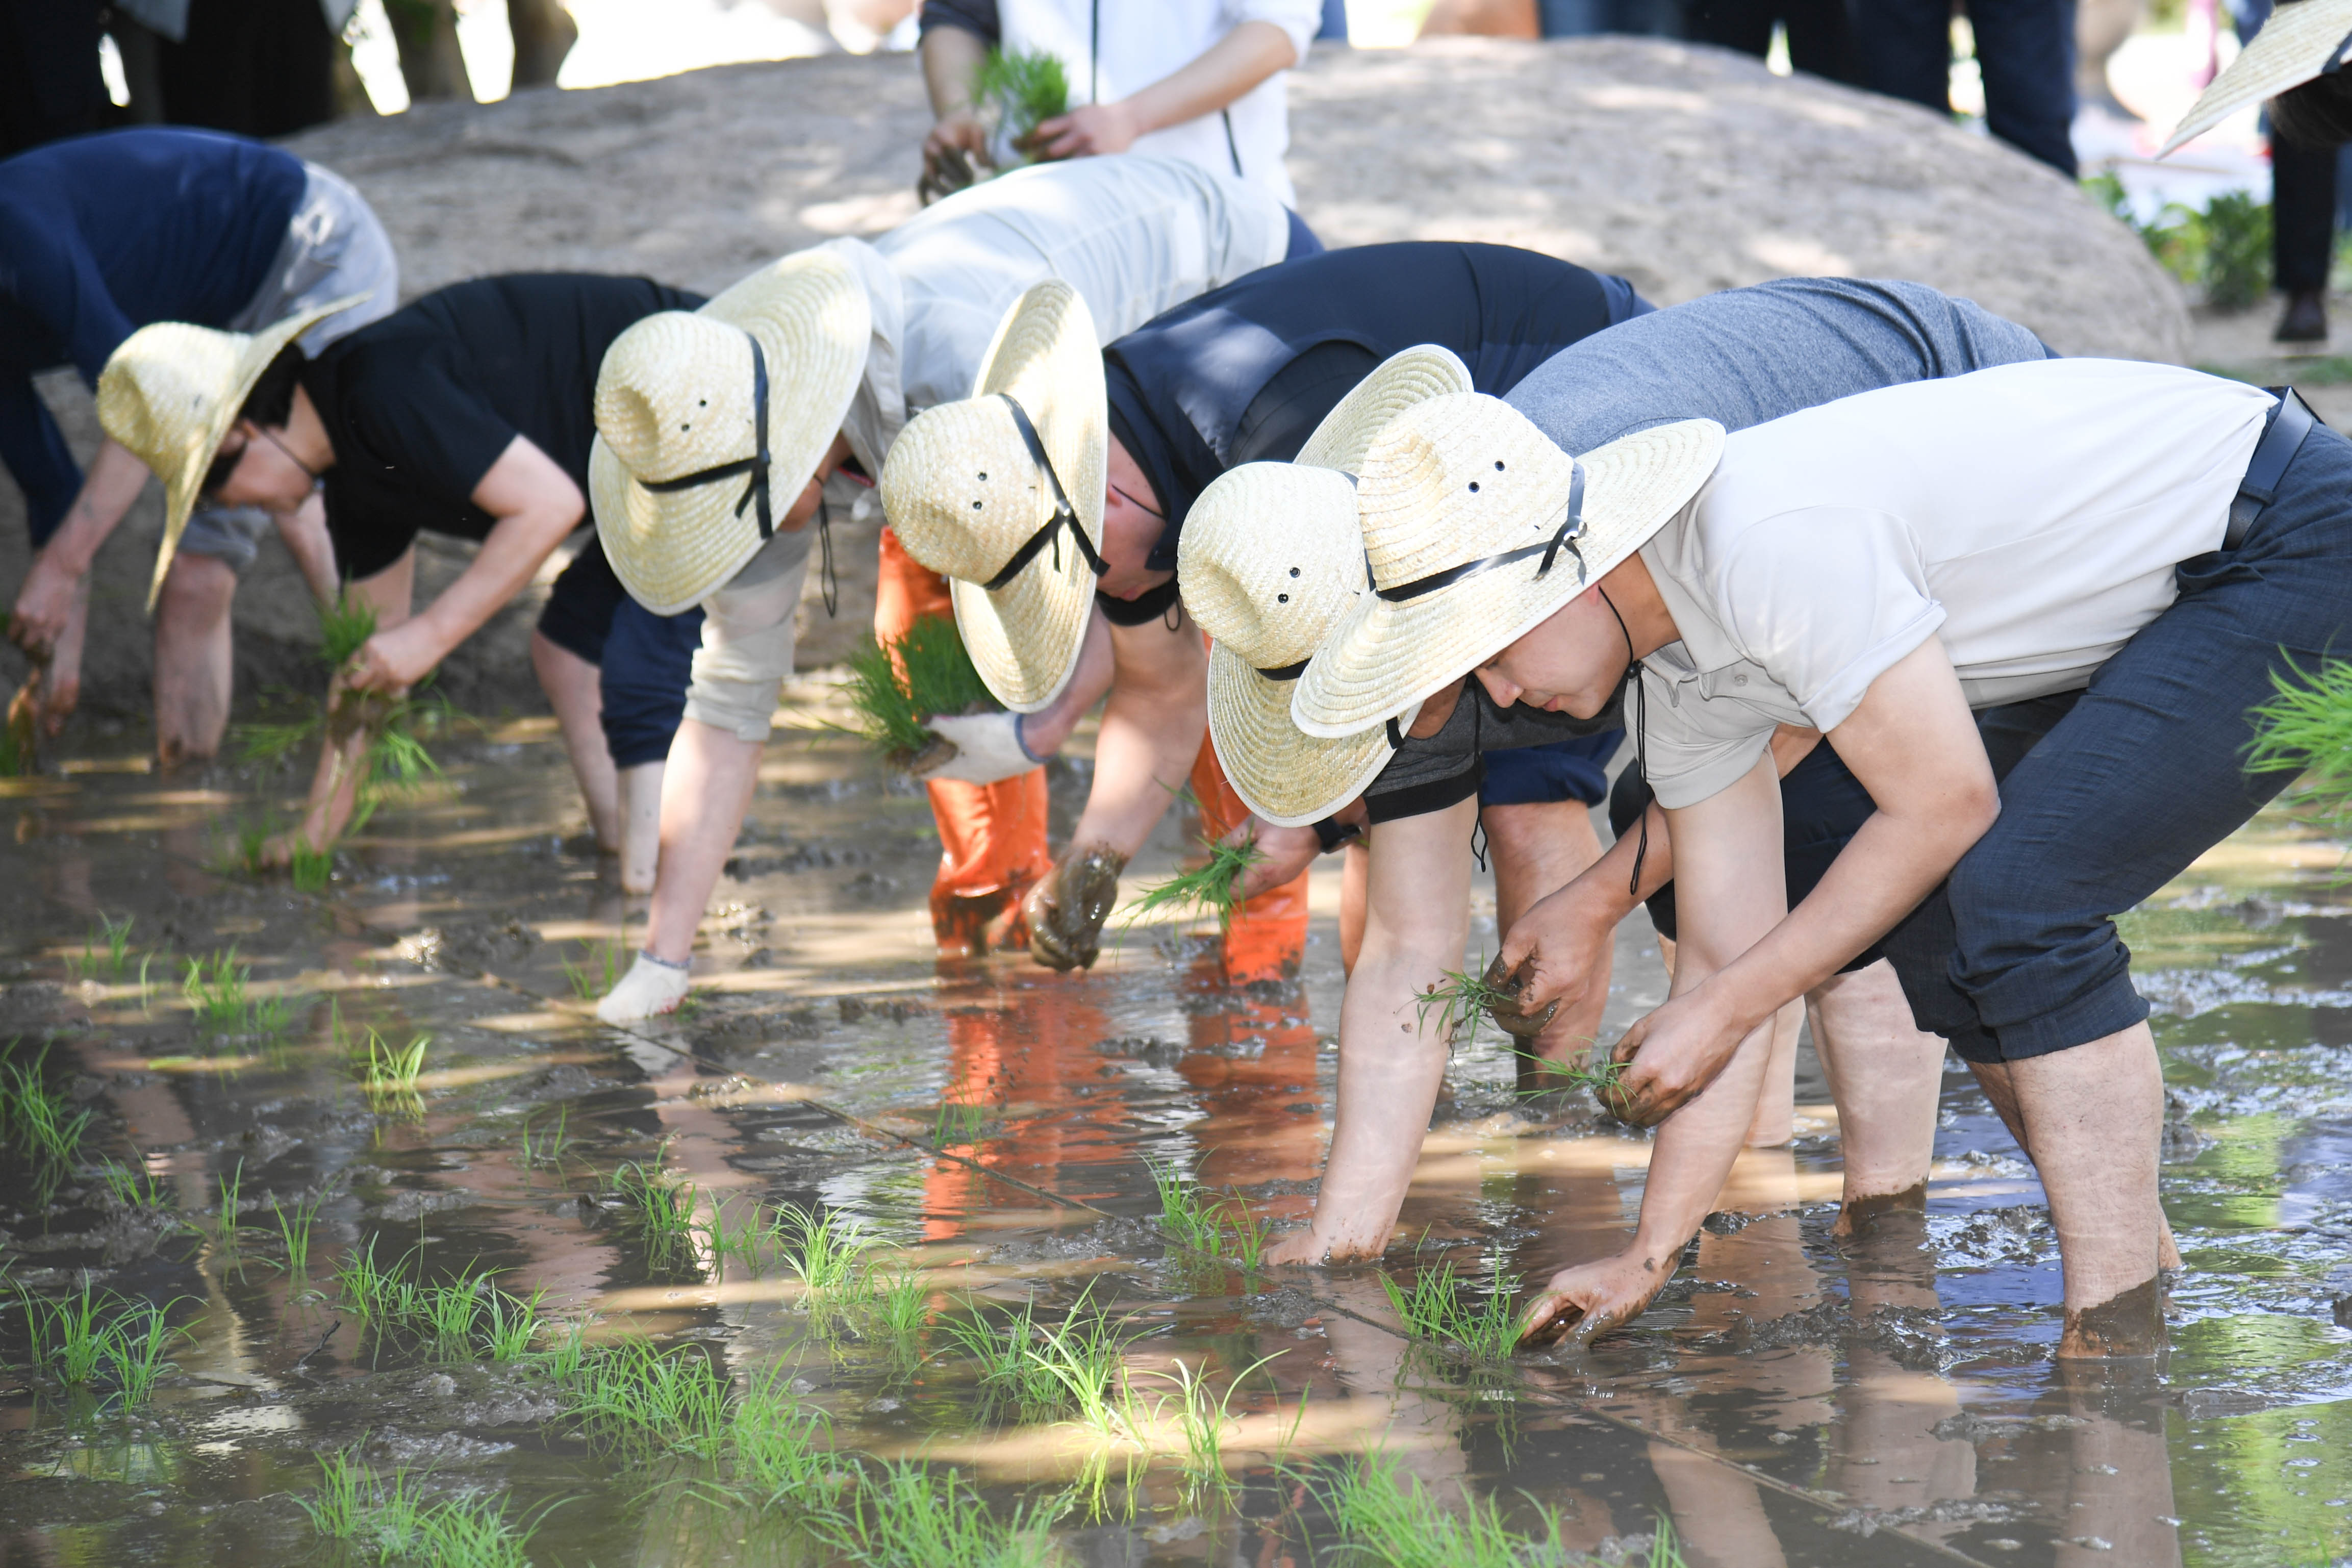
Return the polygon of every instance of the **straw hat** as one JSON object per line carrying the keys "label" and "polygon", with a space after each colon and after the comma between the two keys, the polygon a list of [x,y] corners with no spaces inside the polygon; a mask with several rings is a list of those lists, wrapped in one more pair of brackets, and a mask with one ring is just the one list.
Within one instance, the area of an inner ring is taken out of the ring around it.
{"label": "straw hat", "polygon": [[154,567],[147,607],[152,614],[207,470],[257,380],[284,348],[318,321],[366,300],[362,293],[305,310],[248,335],[182,322],[153,322],[131,334],[108,357],[96,393],[99,416],[107,435],[139,458],[166,486],[165,528]]}
{"label": "straw hat", "polygon": [[1099,341],[1085,300],[1067,284],[1054,279],[1029,289],[1008,312],[982,362],[972,397],[928,409],[908,424],[885,460],[879,490],[887,518],[910,556],[949,577],[957,624],[978,672],[996,699],[1016,713],[1039,710],[1058,696],[1076,668],[1095,591],[1107,481],[1108,416]]}
{"label": "straw hat", "polygon": [[[680,614],[727,584],[763,545],[802,493],[839,431],[865,370],[871,327],[869,298],[848,263],[820,249],[789,256],[739,282],[693,312],[667,311],[646,317],[615,338],[600,366],[593,406],[598,433],[590,458],[590,489],[598,536],[614,571],[635,599],[656,615]],[[765,429],[757,418],[765,395]]]}
{"label": "straw hat", "polygon": [[1561,449],[1516,409],[1492,396],[1470,394],[1435,397],[1403,413],[1375,439],[1361,468],[1357,500],[1372,590],[1360,596],[1297,684],[1293,719],[1307,734],[1335,737],[1363,731],[1453,681],[1537,626],[1633,552],[1691,500],[1715,470],[1725,441],[1722,426],[1704,418],[1662,426],[1615,440],[1578,459]]}
{"label": "straw hat", "polygon": [[2276,6],[2255,37],[2206,89],[2158,153],[2163,157],[2242,109],[2269,100],[2343,66],[2352,48],[2352,0],[2300,0]]}
{"label": "straw hat", "polygon": [[1444,348],[1425,344],[1393,355],[1331,410],[1290,464],[1262,462],[1239,466],[1208,486],[1189,513],[1179,544],[1179,574],[1186,606],[1213,639],[1208,679],[1210,735],[1226,775],[1251,811],[1277,826],[1314,823],[1357,796],[1386,765],[1393,750],[1381,728],[1340,739],[1309,738],[1291,721],[1291,700],[1299,675],[1366,586],[1352,471],[1378,431],[1403,409],[1430,397],[1469,391],[1473,378],[1458,358]]}

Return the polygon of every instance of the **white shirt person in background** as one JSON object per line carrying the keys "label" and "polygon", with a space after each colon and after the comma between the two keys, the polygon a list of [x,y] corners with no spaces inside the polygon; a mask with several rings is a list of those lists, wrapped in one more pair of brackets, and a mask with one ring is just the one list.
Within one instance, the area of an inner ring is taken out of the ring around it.
{"label": "white shirt person in background", "polygon": [[952,188],[957,180],[942,178],[954,155],[988,162],[990,128],[972,105],[972,80],[990,47],[1053,54],[1063,61],[1074,108],[1038,125],[1031,155],[1045,161],[1135,151],[1170,157],[1247,179],[1292,206],[1296,196],[1283,163],[1288,142],[1286,71],[1301,61],[1323,21],[1321,0],[929,0],[922,9],[920,53],[936,122],[924,145],[925,186]]}

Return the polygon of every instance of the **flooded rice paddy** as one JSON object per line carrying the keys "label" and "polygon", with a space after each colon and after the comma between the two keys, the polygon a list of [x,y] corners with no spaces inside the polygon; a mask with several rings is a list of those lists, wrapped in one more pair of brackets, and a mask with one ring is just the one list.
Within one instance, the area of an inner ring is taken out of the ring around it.
{"label": "flooded rice paddy", "polygon": [[[2172,1293],[2172,1352],[2161,1372],[2078,1381],[2054,1366],[2059,1268],[2036,1182],[1963,1072],[1948,1075],[1925,1226],[1834,1243],[1835,1119],[1809,1073],[1794,1148],[1749,1152],[1658,1307],[1600,1345],[1502,1359],[1478,1351],[1496,1285],[1610,1250],[1639,1205],[1649,1144],[1574,1102],[1524,1104],[1494,1033],[1458,1051],[1396,1245],[1378,1269],[1265,1270],[1248,1263],[1262,1237],[1304,1219],[1329,1129],[1339,987],[1336,871],[1318,869],[1315,936],[1300,984],[1228,988],[1210,936],[1139,928],[1091,975],[1057,977],[1018,957],[935,963],[923,903],[936,847],[923,799],[837,736],[782,733],[703,941],[692,1016],[616,1032],[588,1016],[630,909],[590,853],[551,730],[524,721],[447,747],[441,783],[378,816],[318,892],[215,872],[241,820],[297,781],[236,768],[160,780],[130,752],[1,786],[7,1146],[0,1157],[0,1559],[49,1564],[426,1561],[477,1564],[1662,1563],[1727,1564],[2321,1564],[2352,1555],[2352,904],[2334,880],[2341,851],[2286,813],[2268,814],[2127,921],[2170,1085],[2164,1195],[2189,1270]],[[1639,916],[1622,934],[1612,1026],[1657,1001],[1664,983]],[[1058,826],[1084,787],[1084,763],[1056,765]],[[1171,863],[1174,826],[1129,874],[1149,881]]]}

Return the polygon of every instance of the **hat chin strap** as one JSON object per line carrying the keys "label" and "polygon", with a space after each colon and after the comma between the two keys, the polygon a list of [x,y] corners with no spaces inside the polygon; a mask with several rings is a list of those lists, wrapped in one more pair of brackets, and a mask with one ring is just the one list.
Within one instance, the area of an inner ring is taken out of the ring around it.
{"label": "hat chin strap", "polygon": [[769,443],[769,379],[759,339],[746,331],[752,356],[755,435],[755,453],[751,458],[721,464],[665,480],[638,480],[642,488],[651,493],[672,493],[719,481],[743,473],[751,476],[750,485],[732,510],[740,518],[747,507],[755,504],[758,531],[763,543],[775,534],[770,500],[771,457]]}
{"label": "hat chin strap", "polygon": [[1580,587],[1586,580],[1586,563],[1576,542],[1586,528],[1580,512],[1585,486],[1585,472],[1580,462],[1572,459],[1570,493],[1564,519],[1547,542],[1517,548],[1441,571],[1394,587],[1381,588],[1371,575],[1368,558],[1368,579],[1381,600],[1402,603],[1498,567],[1540,555],[1543,559],[1535,576],[1539,580],[1547,575],[1562,548],[1576,559]]}
{"label": "hat chin strap", "polygon": [[1011,394],[1002,393],[994,395],[1008,405],[1032,462],[1046,479],[1054,503],[1053,514],[1014,552],[995,575],[980,584],[984,591],[996,592],[1007,586],[1050,542],[1054,550],[1053,569],[1060,571],[1059,537],[1066,526],[1078,552],[1097,579],[1108,569],[1087,534],[1027,411]]}

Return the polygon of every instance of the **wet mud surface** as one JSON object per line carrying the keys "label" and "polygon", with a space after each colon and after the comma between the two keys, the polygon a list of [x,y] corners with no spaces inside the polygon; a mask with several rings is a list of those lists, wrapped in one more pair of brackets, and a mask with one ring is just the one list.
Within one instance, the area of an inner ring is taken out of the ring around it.
{"label": "wet mud surface", "polygon": [[[779,733],[747,831],[703,933],[691,1016],[619,1033],[589,1016],[628,911],[610,866],[581,853],[568,773],[547,726],[523,723],[446,747],[442,782],[378,816],[318,893],[211,871],[239,819],[295,783],[236,768],[159,780],[126,753],[0,786],[8,889],[0,917],[0,1031],[13,1086],[83,1127],[68,1156],[43,1156],[17,1096],[0,1157],[0,1553],[52,1563],[371,1562],[371,1537],[323,1535],[338,1455],[421,1506],[478,1505],[534,1527],[526,1552],[440,1560],[583,1564],[984,1560],[976,1551],[877,1547],[808,1524],[808,1500],[887,1499],[885,1465],[911,1458],[1051,1529],[988,1560],[1077,1563],[1646,1562],[1663,1518],[1689,1564],[2321,1563],[2352,1545],[2352,903],[2334,882],[2341,852],[2285,813],[2268,814],[2126,921],[2166,1058],[2165,1200],[2188,1268],[2170,1290],[2168,1356],[2095,1379],[2061,1371],[2058,1258],[2038,1185],[1964,1072],[1949,1072],[1926,1207],[1890,1205],[1855,1237],[1832,1237],[1839,1150],[1824,1095],[1803,1092],[1795,1146],[1748,1153],[1660,1302],[1626,1334],[1505,1359],[1460,1349],[1494,1286],[1611,1250],[1638,1206],[1649,1146],[1575,1096],[1523,1103],[1496,1033],[1457,1051],[1397,1244],[1376,1270],[1252,1269],[1250,1236],[1304,1221],[1328,1132],[1339,999],[1336,861],[1317,871],[1315,933],[1300,984],[1227,988],[1209,938],[1112,924],[1092,972],[1056,975],[1017,955],[946,966],[931,959],[923,895],[937,848],[923,800],[840,740]],[[1396,1486],[1558,1544],[1483,1558],[1422,1529],[1421,1556],[1367,1548],[1340,1496],[1368,1450]],[[583,1413],[582,1388],[640,1342],[734,1389],[733,1427]],[[160,1306],[152,1396],[126,1397],[112,1363],[69,1377],[55,1323],[87,1291],[107,1322]],[[1026,1312],[1032,1345],[1107,1333],[1114,1350],[1087,1378],[1033,1387],[976,1353]],[[1620,1027],[1664,991],[1644,932],[1626,930],[1610,1023]],[[1391,1295],[1453,1270],[1451,1338],[1413,1338]],[[1154,1172],[1223,1205],[1194,1247],[1166,1221]],[[792,1444],[744,1436],[751,1406],[816,1425],[818,1458],[789,1475]],[[821,1225],[871,1244],[828,1284]],[[1129,891],[1171,863],[1167,832],[1128,872]],[[894,1517],[948,1518],[935,1489]],[[1106,1416],[1074,1387],[1127,1396]]]}

